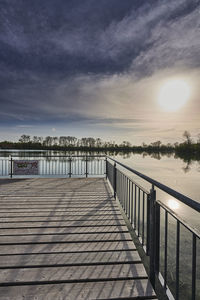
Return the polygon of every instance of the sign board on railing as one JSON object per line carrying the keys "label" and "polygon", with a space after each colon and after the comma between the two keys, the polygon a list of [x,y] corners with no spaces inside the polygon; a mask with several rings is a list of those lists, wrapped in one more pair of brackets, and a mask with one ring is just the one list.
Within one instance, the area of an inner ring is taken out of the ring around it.
{"label": "sign board on railing", "polygon": [[16,175],[38,175],[39,173],[39,161],[35,160],[14,160],[13,163],[13,174]]}

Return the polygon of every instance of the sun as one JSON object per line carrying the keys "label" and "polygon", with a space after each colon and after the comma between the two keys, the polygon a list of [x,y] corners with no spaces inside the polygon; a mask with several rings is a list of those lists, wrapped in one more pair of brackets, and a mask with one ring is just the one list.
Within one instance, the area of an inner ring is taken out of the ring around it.
{"label": "sun", "polygon": [[179,79],[170,80],[165,83],[161,88],[159,95],[158,101],[161,107],[166,111],[176,111],[185,105],[190,96],[190,88],[188,84],[183,80]]}

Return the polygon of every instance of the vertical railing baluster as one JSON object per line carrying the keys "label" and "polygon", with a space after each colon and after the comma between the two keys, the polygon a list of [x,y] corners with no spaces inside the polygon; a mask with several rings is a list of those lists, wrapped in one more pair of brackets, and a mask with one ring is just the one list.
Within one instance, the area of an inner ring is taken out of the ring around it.
{"label": "vertical railing baluster", "polygon": [[126,208],[126,177],[124,174],[124,200],[123,207],[125,211]]}
{"label": "vertical railing baluster", "polygon": [[192,245],[192,300],[195,300],[196,298],[196,236],[193,232]]}
{"label": "vertical railing baluster", "polygon": [[154,185],[152,185],[152,188],[150,192],[150,246],[149,250],[150,256],[150,280],[153,287],[155,287],[155,248],[156,250],[155,243],[155,210],[156,192],[154,188]]}
{"label": "vertical railing baluster", "polygon": [[144,218],[145,204],[145,194],[143,190],[143,203],[142,218],[142,245],[144,245]]}
{"label": "vertical railing baluster", "polygon": [[10,167],[11,165],[10,172],[10,178],[14,177],[13,176],[13,160],[11,155],[10,163],[11,163]]}
{"label": "vertical railing baluster", "polygon": [[120,203],[122,203],[122,174],[120,171],[120,183],[121,181],[120,186],[120,192],[121,190],[120,197]]}
{"label": "vertical railing baluster", "polygon": [[114,197],[116,200],[116,163],[114,163],[113,170],[113,183]]}
{"label": "vertical railing baluster", "polygon": [[180,223],[177,219],[176,237],[176,300],[179,300],[179,262],[180,246]]}
{"label": "vertical railing baluster", "polygon": [[87,179],[88,176],[88,164],[87,155],[85,158],[85,168],[86,172],[85,173]]}
{"label": "vertical railing baluster", "polygon": [[125,213],[127,213],[127,205],[128,191],[128,179],[126,175],[126,191],[125,204]]}
{"label": "vertical railing baluster", "polygon": [[131,224],[133,224],[133,181],[132,183],[131,196]]}
{"label": "vertical railing baluster", "polygon": [[155,203],[154,201],[155,207],[154,205],[155,213],[155,229],[154,234],[155,252],[154,260],[155,268],[155,274],[158,275],[159,273],[160,255],[160,206],[156,201],[156,193],[155,195]]}
{"label": "vertical railing baluster", "polygon": [[167,256],[168,250],[167,252],[168,248],[168,213],[169,212],[165,211],[165,242],[164,257],[164,286],[166,290],[167,284]]}
{"label": "vertical railing baluster", "polygon": [[146,215],[147,223],[146,232],[147,240],[146,244],[147,242],[146,249],[146,254],[149,255],[150,241],[150,194],[148,194],[147,197],[147,208]]}
{"label": "vertical railing baluster", "polygon": [[126,178],[124,174],[124,191],[123,204],[123,208],[125,208],[125,204],[126,190]]}
{"label": "vertical railing baluster", "polygon": [[135,187],[134,200],[134,229],[136,229],[136,217],[137,205],[137,201],[136,203],[137,199],[136,196],[137,198],[137,187],[135,183]]}
{"label": "vertical railing baluster", "polygon": [[140,191],[141,191],[139,187],[138,189],[138,238],[140,235]]}
{"label": "vertical railing baluster", "polygon": [[69,161],[69,176],[71,179],[72,173],[72,160],[70,156]]}
{"label": "vertical railing baluster", "polygon": [[131,187],[131,182],[129,179],[129,196],[128,209],[128,217],[130,221],[130,204],[131,194],[131,190],[130,185]]}
{"label": "vertical railing baluster", "polygon": [[124,204],[125,190],[125,177],[123,173],[122,181],[123,187],[122,191],[123,190],[122,204],[123,209],[124,208]]}
{"label": "vertical railing baluster", "polygon": [[106,156],[105,161],[105,168],[106,180],[108,177],[108,161]]}

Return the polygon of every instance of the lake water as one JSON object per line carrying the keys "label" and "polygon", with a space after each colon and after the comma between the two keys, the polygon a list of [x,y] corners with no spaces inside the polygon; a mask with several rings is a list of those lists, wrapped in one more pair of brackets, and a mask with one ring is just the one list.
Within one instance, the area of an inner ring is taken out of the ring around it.
{"label": "lake water", "polygon": [[[184,161],[180,158],[175,158],[174,155],[162,155],[157,154],[147,155],[128,153],[123,153],[115,155],[113,153],[107,154],[132,168],[152,178],[185,195],[198,202],[200,202],[200,161]],[[191,299],[191,272],[192,244],[192,234],[181,225],[180,252],[180,287],[181,295],[186,299]],[[171,196],[157,189],[157,198],[168,206],[179,216],[194,228],[200,232],[199,214]],[[176,236],[176,224],[175,219],[169,216],[169,236],[168,267],[170,271],[168,277],[170,289],[174,292],[175,273],[176,275],[175,262]],[[47,155],[61,155],[78,154],[80,155],[85,153],[45,151],[40,152],[38,151],[0,151],[0,160],[8,159],[8,155],[15,155],[17,159],[22,159],[27,158],[36,159],[39,155],[50,164],[50,158],[46,158]],[[198,239],[197,244],[197,279],[198,295],[200,295],[200,255],[199,251],[200,247],[200,243]],[[132,173],[127,172],[130,177],[149,191],[152,186]],[[161,213],[161,244],[164,244],[163,233],[164,223],[163,212]],[[163,267],[164,253],[161,249],[160,267],[163,274]],[[51,168],[54,168],[53,163]]]}

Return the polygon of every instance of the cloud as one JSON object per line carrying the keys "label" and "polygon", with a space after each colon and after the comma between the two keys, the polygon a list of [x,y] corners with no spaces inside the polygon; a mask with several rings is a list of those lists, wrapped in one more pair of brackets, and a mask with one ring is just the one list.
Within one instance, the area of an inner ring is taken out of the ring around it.
{"label": "cloud", "polygon": [[[7,1],[3,1],[0,16],[0,80],[1,124],[14,123],[18,125],[50,124],[50,128],[57,128],[57,124],[72,124],[77,123],[81,129],[81,124],[86,124],[90,127],[103,128],[115,128],[125,130],[144,130],[159,127],[163,120],[175,122],[175,118],[162,115],[162,120],[158,121],[161,116],[161,112],[156,102],[156,94],[162,80],[171,76],[182,76],[191,77],[193,84],[198,84],[200,57],[200,5],[198,0],[140,1],[125,0],[75,1],[54,0],[43,1],[13,0],[12,5]],[[196,124],[194,114],[199,112],[198,88],[193,96],[191,103],[187,108],[193,116],[192,121]],[[189,123],[184,110],[183,115],[177,114],[177,123],[185,119],[185,124]]]}

